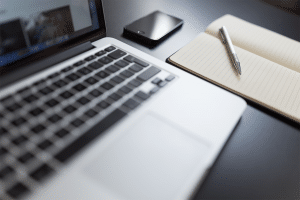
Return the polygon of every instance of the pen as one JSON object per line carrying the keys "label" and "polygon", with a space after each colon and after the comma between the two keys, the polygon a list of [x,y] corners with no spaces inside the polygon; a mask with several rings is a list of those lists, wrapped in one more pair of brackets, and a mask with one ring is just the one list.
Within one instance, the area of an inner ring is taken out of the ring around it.
{"label": "pen", "polygon": [[235,51],[233,47],[233,45],[230,38],[226,28],[227,27],[223,26],[222,27],[220,30],[220,34],[222,38],[223,42],[227,47],[228,52],[235,68],[241,76],[241,69],[239,60]]}

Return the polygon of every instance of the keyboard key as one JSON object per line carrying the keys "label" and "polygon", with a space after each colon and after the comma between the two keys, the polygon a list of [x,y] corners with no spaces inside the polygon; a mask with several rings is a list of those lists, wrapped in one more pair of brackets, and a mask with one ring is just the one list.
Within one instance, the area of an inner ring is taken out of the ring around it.
{"label": "keyboard key", "polygon": [[128,68],[134,72],[138,72],[142,70],[143,68],[140,66],[136,64],[135,64],[130,67]]}
{"label": "keyboard key", "polygon": [[146,81],[148,80],[161,71],[161,70],[153,66],[151,67],[138,76],[137,78],[141,80],[142,81]]}
{"label": "keyboard key", "polygon": [[53,107],[57,105],[58,104],[60,103],[56,100],[54,99],[50,99],[52,100],[47,101],[45,104],[50,107]]}
{"label": "keyboard key", "polygon": [[44,140],[44,141],[40,143],[37,145],[40,149],[45,150],[53,145],[53,143],[52,142],[48,140]]}
{"label": "keyboard key", "polygon": [[76,127],[78,127],[82,125],[83,123],[84,125],[84,121],[83,121],[80,119],[76,119],[72,121],[71,124]]}
{"label": "keyboard key", "polygon": [[150,65],[149,64],[145,62],[138,59],[135,59],[134,62],[142,66],[142,67],[146,67]]}
{"label": "keyboard key", "polygon": [[88,144],[117,122],[125,116],[126,116],[126,113],[118,109],[114,111],[97,124],[95,127],[78,138],[72,143],[68,146],[63,149],[62,151],[55,155],[55,158],[61,162],[65,162],[69,160],[71,157]]}
{"label": "keyboard key", "polygon": [[131,77],[133,74],[133,73],[128,70],[124,70],[124,71],[120,73],[122,75],[127,78]]}
{"label": "keyboard key", "polygon": [[59,81],[56,81],[53,85],[57,87],[58,88],[60,88],[68,84],[68,83],[62,80],[57,80]]}
{"label": "keyboard key", "polygon": [[24,87],[26,88],[23,88],[17,91],[17,93],[21,94],[29,91],[31,89],[28,87]]}
{"label": "keyboard key", "polygon": [[32,110],[29,112],[29,113],[34,116],[37,116],[44,112],[41,108],[36,108]]}
{"label": "keyboard key", "polygon": [[155,79],[151,81],[151,83],[156,84],[160,83],[162,80],[158,78],[155,78]]}
{"label": "keyboard key", "polygon": [[5,127],[0,127],[0,136],[6,135],[8,133],[7,129],[3,128]]}
{"label": "keyboard key", "polygon": [[88,65],[88,66],[93,69],[98,69],[104,66],[100,63],[98,62],[94,62]]}
{"label": "keyboard key", "polygon": [[129,93],[133,90],[129,88],[126,86],[122,86],[124,87],[120,88],[120,92],[121,91],[126,94],[127,94]]}
{"label": "keyboard key", "polygon": [[66,78],[60,79],[63,81],[67,83],[73,82],[71,80],[65,77]]}
{"label": "keyboard key", "polygon": [[96,58],[96,56],[92,55],[90,56],[86,58],[85,57],[85,61],[90,61]]}
{"label": "keyboard key", "polygon": [[118,84],[124,81],[124,79],[118,76],[116,76],[110,80],[112,80],[112,81]]}
{"label": "keyboard key", "polygon": [[104,64],[107,64],[112,62],[113,60],[110,58],[105,56],[105,57],[100,58],[98,61]]}
{"label": "keyboard key", "polygon": [[116,48],[112,46],[109,47],[104,50],[108,52],[115,50]]}
{"label": "keyboard key", "polygon": [[159,87],[154,87],[150,92],[150,94],[152,94],[156,93],[159,89]]}
{"label": "keyboard key", "polygon": [[102,50],[103,51],[100,51],[94,55],[98,56],[101,56],[105,54],[106,54],[106,52]]}
{"label": "keyboard key", "polygon": [[73,65],[76,66],[77,66],[77,67],[82,65],[86,62],[82,60],[77,62]]}
{"label": "keyboard key", "polygon": [[138,64],[144,67],[147,67],[149,64],[134,57],[130,55],[127,56],[123,59],[129,62],[133,62]]}
{"label": "keyboard key", "polygon": [[14,186],[7,190],[7,194],[14,198],[19,198],[24,195],[30,191],[25,185],[21,183],[18,183],[14,185]]}
{"label": "keyboard key", "polygon": [[73,67],[71,66],[69,66],[61,70],[61,72],[67,72],[73,69]]}
{"label": "keyboard key", "polygon": [[117,101],[122,98],[121,96],[115,93],[114,93],[109,96],[109,97],[115,101]]}
{"label": "keyboard key", "polygon": [[3,179],[5,178],[14,172],[14,169],[12,167],[8,166],[7,166],[1,170],[0,173],[0,178]]}
{"label": "keyboard key", "polygon": [[136,58],[130,55],[127,56],[123,59],[129,62],[134,62],[135,59]]}
{"label": "keyboard key", "polygon": [[[20,117],[16,119],[11,122],[13,125],[18,126],[19,126],[25,123],[26,121],[27,120],[22,117]],[[1,128],[0,130],[0,136],[1,134]]]}
{"label": "keyboard key", "polygon": [[117,59],[125,55],[126,55],[126,53],[120,50],[117,50],[109,54],[108,55],[108,56],[114,59]]}
{"label": "keyboard key", "polygon": [[110,66],[106,68],[106,69],[112,73],[116,72],[121,69],[119,68],[114,65],[110,65]]}
{"label": "keyboard key", "polygon": [[65,77],[68,79],[72,81],[74,81],[80,78],[81,77],[77,74],[73,73]]}
{"label": "keyboard key", "polygon": [[41,133],[42,131],[46,129],[43,125],[38,125],[34,127],[30,130],[37,134]]}
{"label": "keyboard key", "polygon": [[0,149],[0,156],[2,156],[8,153],[8,150],[2,147]]}
{"label": "keyboard key", "polygon": [[150,96],[147,94],[141,91],[140,91],[136,93],[135,96],[143,100],[145,100],[149,98]]}
{"label": "keyboard key", "polygon": [[165,79],[165,80],[169,82],[173,80],[175,77],[176,76],[170,75]]}
{"label": "keyboard key", "polygon": [[127,94],[123,94],[125,93],[120,90],[116,91],[118,92],[118,94],[122,96],[122,97],[126,95]]}
{"label": "keyboard key", "polygon": [[48,76],[47,79],[52,79],[60,75],[57,71],[56,73],[54,73]]}
{"label": "keyboard key", "polygon": [[97,116],[97,112],[92,109],[90,109],[84,113],[85,115],[91,118],[95,116],[96,114]]}
{"label": "keyboard key", "polygon": [[89,94],[95,97],[97,97],[103,94],[103,93],[96,89],[92,90]]}
{"label": "keyboard key", "polygon": [[78,72],[84,75],[86,75],[92,72],[92,70],[91,70],[86,67],[79,69]]}
{"label": "keyboard key", "polygon": [[53,115],[52,116],[48,118],[48,122],[49,121],[53,123],[55,123],[62,119],[62,117],[58,116],[60,115],[55,114]]}
{"label": "keyboard key", "polygon": [[16,145],[20,145],[28,140],[28,138],[22,135],[12,140],[12,143]]}
{"label": "keyboard key", "polygon": [[109,76],[109,74],[104,71],[101,71],[97,73],[96,76],[97,76],[104,79],[105,78]]}
{"label": "keyboard key", "polygon": [[38,98],[37,97],[33,95],[28,95],[30,96],[24,97],[26,98],[22,99],[28,103],[31,103],[37,100]]}
{"label": "keyboard key", "polygon": [[104,109],[110,106],[110,104],[105,101],[103,101],[97,104],[98,107],[99,105],[99,107]]}
{"label": "keyboard key", "polygon": [[30,176],[37,181],[41,181],[51,174],[51,173],[55,172],[54,171],[51,167],[46,164],[43,165],[31,173]]}
{"label": "keyboard key", "polygon": [[14,96],[10,95],[8,96],[7,96],[1,99],[0,102],[4,103],[5,102],[13,101],[13,97]]}
{"label": "keyboard key", "polygon": [[38,91],[44,95],[46,95],[51,93],[55,90],[50,89],[52,88],[46,87]]}
{"label": "keyboard key", "polygon": [[162,81],[158,84],[159,87],[163,87],[169,82],[163,81]]}
{"label": "keyboard key", "polygon": [[128,99],[123,105],[133,110],[134,109],[140,104],[132,99]]}
{"label": "keyboard key", "polygon": [[12,112],[13,112],[21,108],[21,106],[19,104],[15,103],[5,108],[9,111]]}
{"label": "keyboard key", "polygon": [[86,87],[86,86],[83,85],[79,83],[79,84],[76,85],[72,88],[78,91],[82,91],[87,88]]}
{"label": "keyboard key", "polygon": [[63,129],[60,130],[55,133],[56,137],[57,136],[61,138],[62,138],[69,134],[69,132],[67,130]]}
{"label": "keyboard key", "polygon": [[74,94],[68,91],[66,91],[62,93],[59,95],[65,99],[67,99],[73,96]]}
{"label": "keyboard key", "polygon": [[77,100],[77,102],[83,105],[84,105],[90,102],[90,100],[84,97],[81,97],[81,98]]}
{"label": "keyboard key", "polygon": [[31,153],[28,152],[24,154],[17,159],[22,163],[27,163],[28,161],[33,159],[34,157],[35,156]]}
{"label": "keyboard key", "polygon": [[129,65],[129,63],[123,60],[120,60],[115,63],[115,64],[122,68],[127,67],[125,66]]}
{"label": "keyboard key", "polygon": [[85,82],[91,85],[95,84],[99,81],[98,80],[92,77],[90,77],[83,82]]}
{"label": "keyboard key", "polygon": [[107,90],[109,90],[114,87],[114,86],[107,82],[105,83],[104,84],[99,87],[101,87]]}
{"label": "keyboard key", "polygon": [[139,81],[135,79],[134,79],[130,81],[129,84],[135,87],[137,87],[141,85],[142,83]]}
{"label": "keyboard key", "polygon": [[63,109],[65,112],[70,114],[71,113],[75,111],[77,109],[73,106],[70,105],[68,106]]}
{"label": "keyboard key", "polygon": [[46,81],[46,79],[42,79],[42,80],[37,81],[32,84],[35,86],[39,86],[45,83]]}

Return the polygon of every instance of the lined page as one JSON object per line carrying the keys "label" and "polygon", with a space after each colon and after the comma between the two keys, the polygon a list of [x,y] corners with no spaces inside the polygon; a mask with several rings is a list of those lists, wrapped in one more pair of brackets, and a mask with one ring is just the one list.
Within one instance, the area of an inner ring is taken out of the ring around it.
{"label": "lined page", "polygon": [[216,20],[207,27],[206,32],[215,36],[219,34],[219,30],[222,26],[226,26],[233,44],[239,47],[261,56],[267,59],[289,68],[295,71],[300,73],[300,42],[291,39],[266,29],[235,17],[230,15],[226,15]]}
{"label": "lined page", "polygon": [[265,106],[295,120],[300,122],[300,74],[296,72],[243,49],[235,46],[241,65],[242,75],[239,76],[230,61],[226,48],[220,40],[208,34],[203,33],[168,59],[173,63],[185,69],[216,84]]}

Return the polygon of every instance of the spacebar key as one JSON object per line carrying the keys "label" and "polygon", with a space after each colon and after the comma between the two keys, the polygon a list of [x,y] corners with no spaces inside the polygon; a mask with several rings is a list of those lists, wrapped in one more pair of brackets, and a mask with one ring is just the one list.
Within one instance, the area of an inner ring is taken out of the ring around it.
{"label": "spacebar key", "polygon": [[143,81],[147,81],[148,80],[155,75],[161,71],[161,70],[153,66],[151,67],[138,76],[137,78]]}
{"label": "spacebar key", "polygon": [[61,162],[65,162],[80,150],[97,137],[125,116],[127,114],[118,109],[117,109],[114,111],[96,125],[95,127],[88,131],[83,135],[78,138],[72,143],[57,154],[56,153],[55,158]]}

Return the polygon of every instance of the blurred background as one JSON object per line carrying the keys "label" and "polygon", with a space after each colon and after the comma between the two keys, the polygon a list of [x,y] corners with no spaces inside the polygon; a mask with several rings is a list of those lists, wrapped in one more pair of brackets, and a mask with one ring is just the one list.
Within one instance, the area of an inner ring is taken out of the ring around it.
{"label": "blurred background", "polygon": [[262,1],[267,3],[271,5],[273,5],[281,9],[294,14],[299,15],[300,15],[300,0],[262,0]]}

